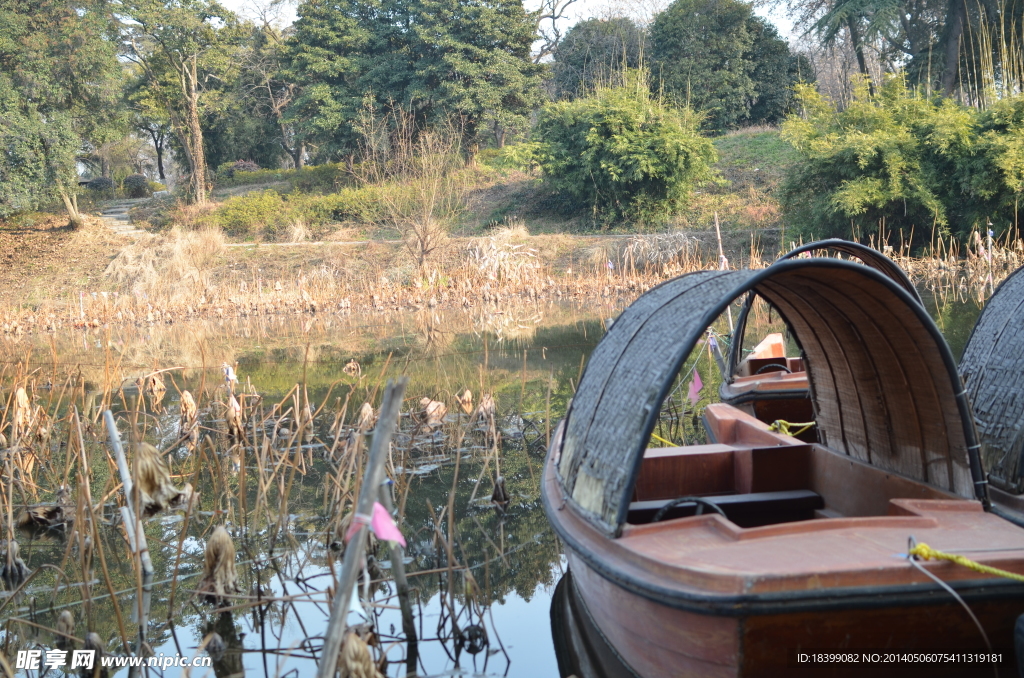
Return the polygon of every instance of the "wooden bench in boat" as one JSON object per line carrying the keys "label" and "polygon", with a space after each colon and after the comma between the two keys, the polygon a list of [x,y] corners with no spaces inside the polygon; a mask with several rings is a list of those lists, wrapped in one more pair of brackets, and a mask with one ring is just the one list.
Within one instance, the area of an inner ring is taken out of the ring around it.
{"label": "wooden bench in boat", "polygon": [[[770,431],[767,425],[752,416],[727,405],[710,405],[705,416],[711,434],[718,442],[707,445],[647,449],[644,456],[626,521],[635,525],[649,523],[660,508],[681,497],[697,496],[719,505],[731,521],[743,528],[822,518],[889,515],[892,511],[891,499],[955,499],[953,495],[841,454],[820,445],[804,443],[792,437]],[[697,504],[688,503],[669,509],[663,520],[694,516]],[[859,492],[849,492],[851,484],[859,488]]]}
{"label": "wooden bench in boat", "polygon": [[[702,498],[720,507],[731,521],[742,527],[755,527],[767,525],[813,519],[816,511],[825,508],[823,498],[813,490],[792,490],[786,491],[747,493],[706,496]],[[668,499],[636,501],[630,503],[627,522],[634,524],[650,523],[659,511],[673,501]],[[696,515],[698,504],[694,502],[687,502],[670,507],[662,518],[666,520]],[[711,513],[709,509],[705,507],[703,513]]]}

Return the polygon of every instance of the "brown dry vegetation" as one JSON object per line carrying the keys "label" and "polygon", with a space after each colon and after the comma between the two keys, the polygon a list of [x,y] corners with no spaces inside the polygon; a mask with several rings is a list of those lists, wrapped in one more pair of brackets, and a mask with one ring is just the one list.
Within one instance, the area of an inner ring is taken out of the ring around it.
{"label": "brown dry vegetation", "polygon": [[85,228],[76,231],[67,227],[67,217],[43,214],[16,224],[0,224],[0,305],[32,304],[60,299],[65,302],[80,291],[89,291],[102,288],[103,270],[124,243],[124,238],[105,229],[93,219],[88,219]]}
{"label": "brown dry vegetation", "polygon": [[[630,297],[671,276],[695,269],[718,268],[719,237],[713,226],[716,215],[721,224],[721,244],[731,267],[761,267],[789,248],[774,195],[788,161],[776,132],[759,128],[716,139],[723,182],[700,191],[676,221],[677,230],[659,234],[565,234],[581,224],[554,211],[536,176],[522,172],[467,168],[474,177],[460,228],[440,240],[427,262],[421,262],[406,241],[390,239],[366,240],[367,228],[340,226],[322,242],[308,242],[309,233],[298,223],[286,235],[291,244],[230,244],[220,230],[202,226],[204,213],[215,207],[194,208],[163,202],[180,224],[128,242],[93,221],[83,231],[69,231],[56,216],[0,226],[0,298],[0,333],[14,334],[120,323],[164,323],[194,317],[229,317],[289,313],[309,314],[400,311],[440,307],[468,308],[509,301],[621,296]],[[1022,243],[1001,243],[993,250],[991,280],[983,242],[972,242],[963,249],[935,243],[935,257],[914,259],[898,243],[881,245],[919,281],[959,294],[982,295],[1024,260]],[[368,232],[388,238],[388,230],[377,228]]]}

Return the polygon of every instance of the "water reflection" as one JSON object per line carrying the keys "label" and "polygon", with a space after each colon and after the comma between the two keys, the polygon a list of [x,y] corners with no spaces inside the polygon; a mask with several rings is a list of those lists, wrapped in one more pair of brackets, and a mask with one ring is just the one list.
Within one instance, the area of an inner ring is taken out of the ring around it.
{"label": "water reflection", "polygon": [[[328,615],[328,586],[339,563],[335,547],[353,477],[358,479],[360,438],[370,427],[363,403],[372,408],[385,378],[409,375],[408,400],[388,468],[408,545],[404,555],[418,640],[414,653],[406,644],[400,607],[388,548],[379,547],[368,569],[382,580],[359,584],[365,622],[374,628],[371,647],[383,675],[445,675],[457,670],[515,676],[576,675],[616,676],[615,663],[588,628],[584,609],[571,600],[560,549],[540,506],[539,481],[548,436],[569,402],[586,359],[620,306],[598,300],[587,307],[536,305],[492,313],[431,311],[389,316],[258,317],[92,330],[0,344],[0,357],[9,366],[3,396],[9,398],[18,361],[29,364],[17,378],[51,420],[49,439],[32,443],[33,480],[11,490],[16,504],[57,506],[76,519],[70,527],[17,533],[25,571],[35,577],[17,599],[1,600],[6,657],[29,648],[50,649],[66,641],[53,632],[63,611],[74,611],[78,649],[89,632],[113,655],[137,650],[143,640],[157,655],[211,656],[212,667],[190,669],[190,676],[311,675]],[[200,496],[192,513],[157,513],[145,526],[155,571],[152,587],[140,589],[117,517],[118,475],[109,462],[100,411],[113,408],[126,438],[133,422],[141,437],[166,453],[178,488],[191,482]],[[198,595],[205,545],[216,525],[228,525],[238,549],[239,593],[225,609],[207,605]],[[971,305],[930,305],[958,355],[977,311]],[[706,351],[698,365],[708,398],[718,391],[714,363]],[[84,456],[69,418],[71,402],[81,411]],[[682,437],[697,435],[697,421],[675,419]],[[229,437],[230,398],[238,400],[238,424]],[[90,490],[61,500],[55,494],[64,485]],[[224,382],[225,363],[237,378]],[[182,668],[168,668],[162,675],[182,675]]]}
{"label": "water reflection", "polygon": [[[190,676],[311,674],[327,618],[328,586],[339,555],[332,549],[362,457],[349,447],[369,426],[360,422],[361,403],[373,407],[380,383],[401,373],[410,377],[409,397],[389,465],[409,547],[404,557],[420,642],[413,654],[405,643],[388,549],[378,547],[367,571],[377,580],[359,588],[373,656],[384,676],[405,675],[408,666],[422,675],[439,675],[458,669],[495,675],[543,675],[555,663],[544,633],[548,592],[561,568],[560,549],[539,507],[538,475],[552,421],[562,416],[583,363],[603,331],[600,317],[569,307],[537,308],[495,325],[469,315],[422,314],[397,318],[387,326],[326,319],[301,325],[258,320],[153,326],[52,337],[51,345],[5,346],[7,359],[31,362],[18,381],[55,423],[52,437],[31,447],[37,466],[25,502],[60,503],[50,494],[56,479],[76,478],[79,453],[92,469],[70,485],[89,488],[96,514],[82,508],[82,491],[63,529],[16,534],[28,570],[38,572],[25,597],[5,609],[7,657],[22,649],[53,649],[60,612],[75,610],[82,639],[88,629],[109,654],[211,656],[212,667],[190,669]],[[117,474],[109,464],[100,412],[111,407],[125,441],[134,435],[167,455],[174,487],[194,486],[198,497],[186,513],[159,510],[144,524],[155,572],[153,586],[139,587],[117,518]],[[216,526],[226,524],[238,548],[239,592],[218,609],[198,596],[205,544]],[[73,403],[82,414],[84,448],[68,443]],[[92,514],[97,519],[96,542],[75,527],[89,528]],[[223,380],[222,362],[237,373],[237,382]],[[236,427],[230,430],[232,400],[239,402]],[[171,666],[163,675],[181,675],[182,669]],[[444,406],[428,410],[420,400]]]}

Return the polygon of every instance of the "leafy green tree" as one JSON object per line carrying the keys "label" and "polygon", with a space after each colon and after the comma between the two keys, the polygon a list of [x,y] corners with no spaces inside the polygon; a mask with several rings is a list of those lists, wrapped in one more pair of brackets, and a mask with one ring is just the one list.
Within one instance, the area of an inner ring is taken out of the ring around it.
{"label": "leafy green tree", "polygon": [[354,150],[358,138],[352,125],[358,114],[361,98],[356,85],[360,76],[361,56],[369,47],[369,32],[361,27],[369,24],[375,14],[370,5],[362,6],[350,0],[307,0],[299,4],[292,34],[287,42],[282,77],[298,86],[298,94],[285,111],[285,119],[295,126],[300,143],[312,148],[314,161],[334,160]]}
{"label": "leafy green tree", "polygon": [[902,77],[891,77],[873,97],[863,82],[846,109],[839,111],[809,86],[798,86],[798,97],[804,116],[793,116],[783,126],[783,135],[803,156],[791,171],[783,187],[783,203],[791,223],[808,237],[851,237],[862,239],[880,232],[901,233],[908,243],[913,232],[918,243],[927,241],[934,226],[964,237],[983,215],[986,189],[976,180],[987,163],[978,156],[976,112],[947,100],[932,99],[909,92]]}
{"label": "leafy green tree", "polygon": [[652,70],[667,94],[707,114],[706,125],[708,129],[719,131],[735,126],[747,116],[748,103],[755,97],[756,89],[752,74],[755,65],[747,58],[754,41],[748,29],[752,6],[738,0],[677,0],[656,17],[650,29]]}
{"label": "leafy green tree", "polygon": [[571,98],[585,95],[599,84],[611,84],[617,73],[621,73],[624,68],[636,69],[642,65],[645,37],[641,28],[628,18],[621,17],[609,19],[588,19],[577,23],[569,30],[554,51],[551,73],[556,96]]}
{"label": "leafy green tree", "polygon": [[791,105],[793,86],[798,82],[814,81],[813,70],[807,57],[793,54],[772,24],[752,14],[750,4],[737,0],[677,0],[655,19],[651,29],[652,67],[666,93],[707,113],[705,128],[716,132],[744,124],[773,124],[781,121]]}
{"label": "leafy green tree", "polygon": [[90,142],[101,142],[119,122],[119,76],[121,68],[117,60],[116,25],[108,5],[101,0],[40,0],[0,0],[0,187],[0,218],[59,198],[67,210],[71,224],[77,227],[83,222],[77,206],[77,157]]}
{"label": "leafy green tree", "polygon": [[166,111],[181,152],[189,168],[189,196],[196,203],[206,203],[209,180],[203,131],[203,114],[216,106],[220,93],[217,86],[232,77],[231,71],[238,66],[233,57],[239,40],[243,33],[235,15],[214,0],[132,0],[124,8],[133,22],[128,57],[141,66],[152,98]]}
{"label": "leafy green tree", "polygon": [[535,131],[540,165],[545,179],[553,189],[590,208],[596,220],[606,222],[622,219],[644,224],[665,219],[685,203],[692,188],[715,177],[711,167],[717,158],[711,141],[698,133],[698,116],[689,109],[673,107],[651,96],[647,80],[632,71],[623,86],[600,87],[589,97],[549,104],[542,109]]}
{"label": "leafy green tree", "polygon": [[750,124],[775,124],[781,122],[790,109],[793,99],[794,85],[800,82],[814,82],[813,68],[805,55],[792,53],[787,43],[780,38],[776,28],[761,17],[751,16],[747,23],[747,30],[752,39],[750,49],[744,56],[754,65],[750,75],[754,83],[755,92],[743,121]]}
{"label": "leafy green tree", "polygon": [[150,140],[154,149],[158,177],[161,182],[166,182],[165,159],[172,130],[166,110],[153,98],[152,93],[146,86],[145,76],[137,72],[127,86],[126,97],[131,117],[131,124],[136,130]]}
{"label": "leafy green tree", "polygon": [[299,5],[299,16],[289,43],[288,71],[302,89],[288,113],[312,145],[318,146],[321,160],[353,153],[359,136],[354,126],[368,96],[381,111],[399,107],[413,115],[420,128],[458,116],[468,148],[487,130],[500,147],[509,133],[526,129],[529,113],[541,100],[539,85],[543,67],[530,61],[530,46],[535,38],[536,22],[516,0],[307,0]]}

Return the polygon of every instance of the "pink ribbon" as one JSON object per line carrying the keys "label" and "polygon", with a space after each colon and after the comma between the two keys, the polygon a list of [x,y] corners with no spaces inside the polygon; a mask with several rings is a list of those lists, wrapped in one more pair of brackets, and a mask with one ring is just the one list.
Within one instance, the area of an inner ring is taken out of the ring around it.
{"label": "pink ribbon", "polygon": [[380,540],[396,542],[405,548],[406,542],[395,522],[384,506],[378,502],[374,502],[372,516],[358,513],[354,514],[352,522],[345,535],[344,542],[349,542],[364,525],[370,528]]}

